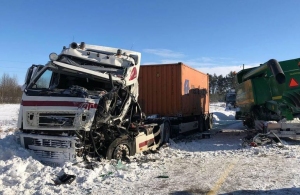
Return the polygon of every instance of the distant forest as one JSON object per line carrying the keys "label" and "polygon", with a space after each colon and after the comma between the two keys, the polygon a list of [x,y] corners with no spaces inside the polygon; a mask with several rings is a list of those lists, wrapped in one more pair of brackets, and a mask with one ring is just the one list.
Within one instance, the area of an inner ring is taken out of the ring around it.
{"label": "distant forest", "polygon": [[211,75],[209,75],[209,86],[210,98],[210,102],[213,102],[224,101],[226,92],[230,89],[235,89],[236,85],[235,72],[232,72],[231,70],[231,72],[224,77],[225,76],[219,75],[219,76],[215,74]]}
{"label": "distant forest", "polygon": [[[224,77],[221,75],[209,75],[209,84],[210,100],[211,102],[224,101],[224,96],[225,98],[226,91],[232,88],[235,88],[236,83],[235,80],[235,74],[234,72],[230,72],[229,74]],[[21,102],[21,98],[22,94],[21,86],[18,84],[18,80],[16,76],[11,77],[10,75],[5,73],[1,76],[0,81],[0,104],[19,103]]]}

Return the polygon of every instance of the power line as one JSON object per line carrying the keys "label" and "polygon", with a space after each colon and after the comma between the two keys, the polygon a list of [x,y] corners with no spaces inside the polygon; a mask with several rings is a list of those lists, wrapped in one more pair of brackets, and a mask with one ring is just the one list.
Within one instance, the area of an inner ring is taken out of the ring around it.
{"label": "power line", "polygon": [[10,60],[0,60],[0,62],[12,62],[25,63],[33,63],[31,62],[20,61]]}
{"label": "power line", "polygon": [[27,69],[32,66],[24,67],[1,67],[0,65],[0,71],[1,69],[5,70],[9,69],[10,70],[22,70]]}

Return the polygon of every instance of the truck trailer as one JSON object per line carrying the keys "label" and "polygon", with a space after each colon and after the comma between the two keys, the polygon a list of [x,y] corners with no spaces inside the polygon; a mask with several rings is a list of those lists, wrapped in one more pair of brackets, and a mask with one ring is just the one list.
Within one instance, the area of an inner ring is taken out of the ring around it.
{"label": "truck trailer", "polygon": [[168,119],[168,123],[171,127],[170,137],[176,137],[178,134],[197,129],[200,131],[206,131],[212,128],[212,124],[213,114],[209,112],[209,95],[208,91],[209,87],[209,79],[208,75],[190,67],[181,62],[170,64],[164,64],[142,65],[140,69],[139,82],[139,102],[144,112],[153,119],[158,120],[164,118]]}
{"label": "truck trailer", "polygon": [[[139,86],[139,74],[145,69],[140,67],[141,53],[129,50],[73,42],[68,47],[64,46],[60,54],[53,53],[49,54],[50,61],[44,65],[32,65],[27,71],[24,85],[22,87],[23,92],[18,121],[18,126],[20,130],[19,139],[22,146],[32,151],[43,163],[51,165],[60,165],[68,161],[73,162],[90,158],[99,159],[103,158],[110,159],[121,159],[134,154],[149,150],[155,150],[163,144],[167,142],[176,127],[182,125],[179,129],[198,129],[203,130],[203,118],[208,116],[208,109],[196,112],[191,115],[167,115],[163,117],[147,117],[143,111],[138,101],[139,97],[139,90],[144,98],[143,88],[154,86],[153,80],[146,81]],[[188,98],[199,97],[200,87],[185,91]],[[151,102],[156,104],[155,100],[147,99],[147,105]],[[208,98],[204,101],[208,108]],[[203,96],[204,92],[200,95],[207,98],[207,94]],[[190,85],[184,83],[189,89]],[[179,81],[176,85],[182,85]],[[202,104],[199,99],[199,107]],[[188,120],[184,117],[193,118]],[[173,123],[176,118],[177,124]]]}

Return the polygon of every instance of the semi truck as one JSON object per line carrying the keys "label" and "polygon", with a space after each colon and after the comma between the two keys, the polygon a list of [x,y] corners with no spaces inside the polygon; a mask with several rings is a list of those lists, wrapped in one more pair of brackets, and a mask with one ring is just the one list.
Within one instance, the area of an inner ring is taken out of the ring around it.
{"label": "semi truck", "polygon": [[234,109],[236,106],[236,94],[235,89],[231,89],[227,91],[225,95],[225,99],[226,107],[230,109],[233,107]]}
{"label": "semi truck", "polygon": [[300,124],[299,120],[300,112],[300,89],[299,85],[300,79],[300,58],[277,62],[277,60],[271,59],[257,67],[250,68],[241,70],[236,76],[238,85],[236,90],[237,92],[236,102],[238,109],[236,112],[236,119],[242,119],[245,126],[256,129],[258,131],[265,133],[272,133],[269,135],[274,135],[274,133],[279,137],[300,137]]}
{"label": "semi truck", "polygon": [[[176,127],[185,131],[197,129],[204,131],[203,124],[212,121],[212,114],[202,112],[192,113],[191,119],[186,121],[185,116],[177,116],[177,118],[169,116],[160,117],[148,116],[143,112],[139,102],[139,91],[148,90],[158,84],[151,80],[147,81],[139,86],[139,75],[143,70],[140,65],[141,59],[141,53],[134,51],[117,48],[86,44],[85,42],[78,43],[74,42],[67,47],[64,46],[60,54],[50,53],[49,57],[50,61],[43,65],[33,64],[27,71],[24,85],[22,87],[23,92],[18,121],[18,128],[20,129],[19,140],[22,146],[34,152],[41,162],[50,165],[61,165],[66,161],[74,162],[91,158],[98,159],[104,158],[109,159],[121,159],[144,151],[155,150],[163,144],[168,142],[170,137],[177,134]],[[193,97],[207,97],[207,93],[201,92],[201,96],[194,94],[195,89],[185,91]],[[147,104],[157,105],[156,100],[147,99]],[[209,99],[205,99],[206,107]],[[208,85],[202,87],[208,90]]]}

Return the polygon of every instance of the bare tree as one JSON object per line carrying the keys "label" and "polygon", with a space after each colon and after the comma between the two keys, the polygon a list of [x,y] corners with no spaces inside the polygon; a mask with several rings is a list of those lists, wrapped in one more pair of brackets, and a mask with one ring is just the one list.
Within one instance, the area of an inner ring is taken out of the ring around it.
{"label": "bare tree", "polygon": [[17,80],[17,76],[11,77],[8,74],[4,73],[0,79],[0,103],[20,103],[22,93],[21,88],[18,84]]}

